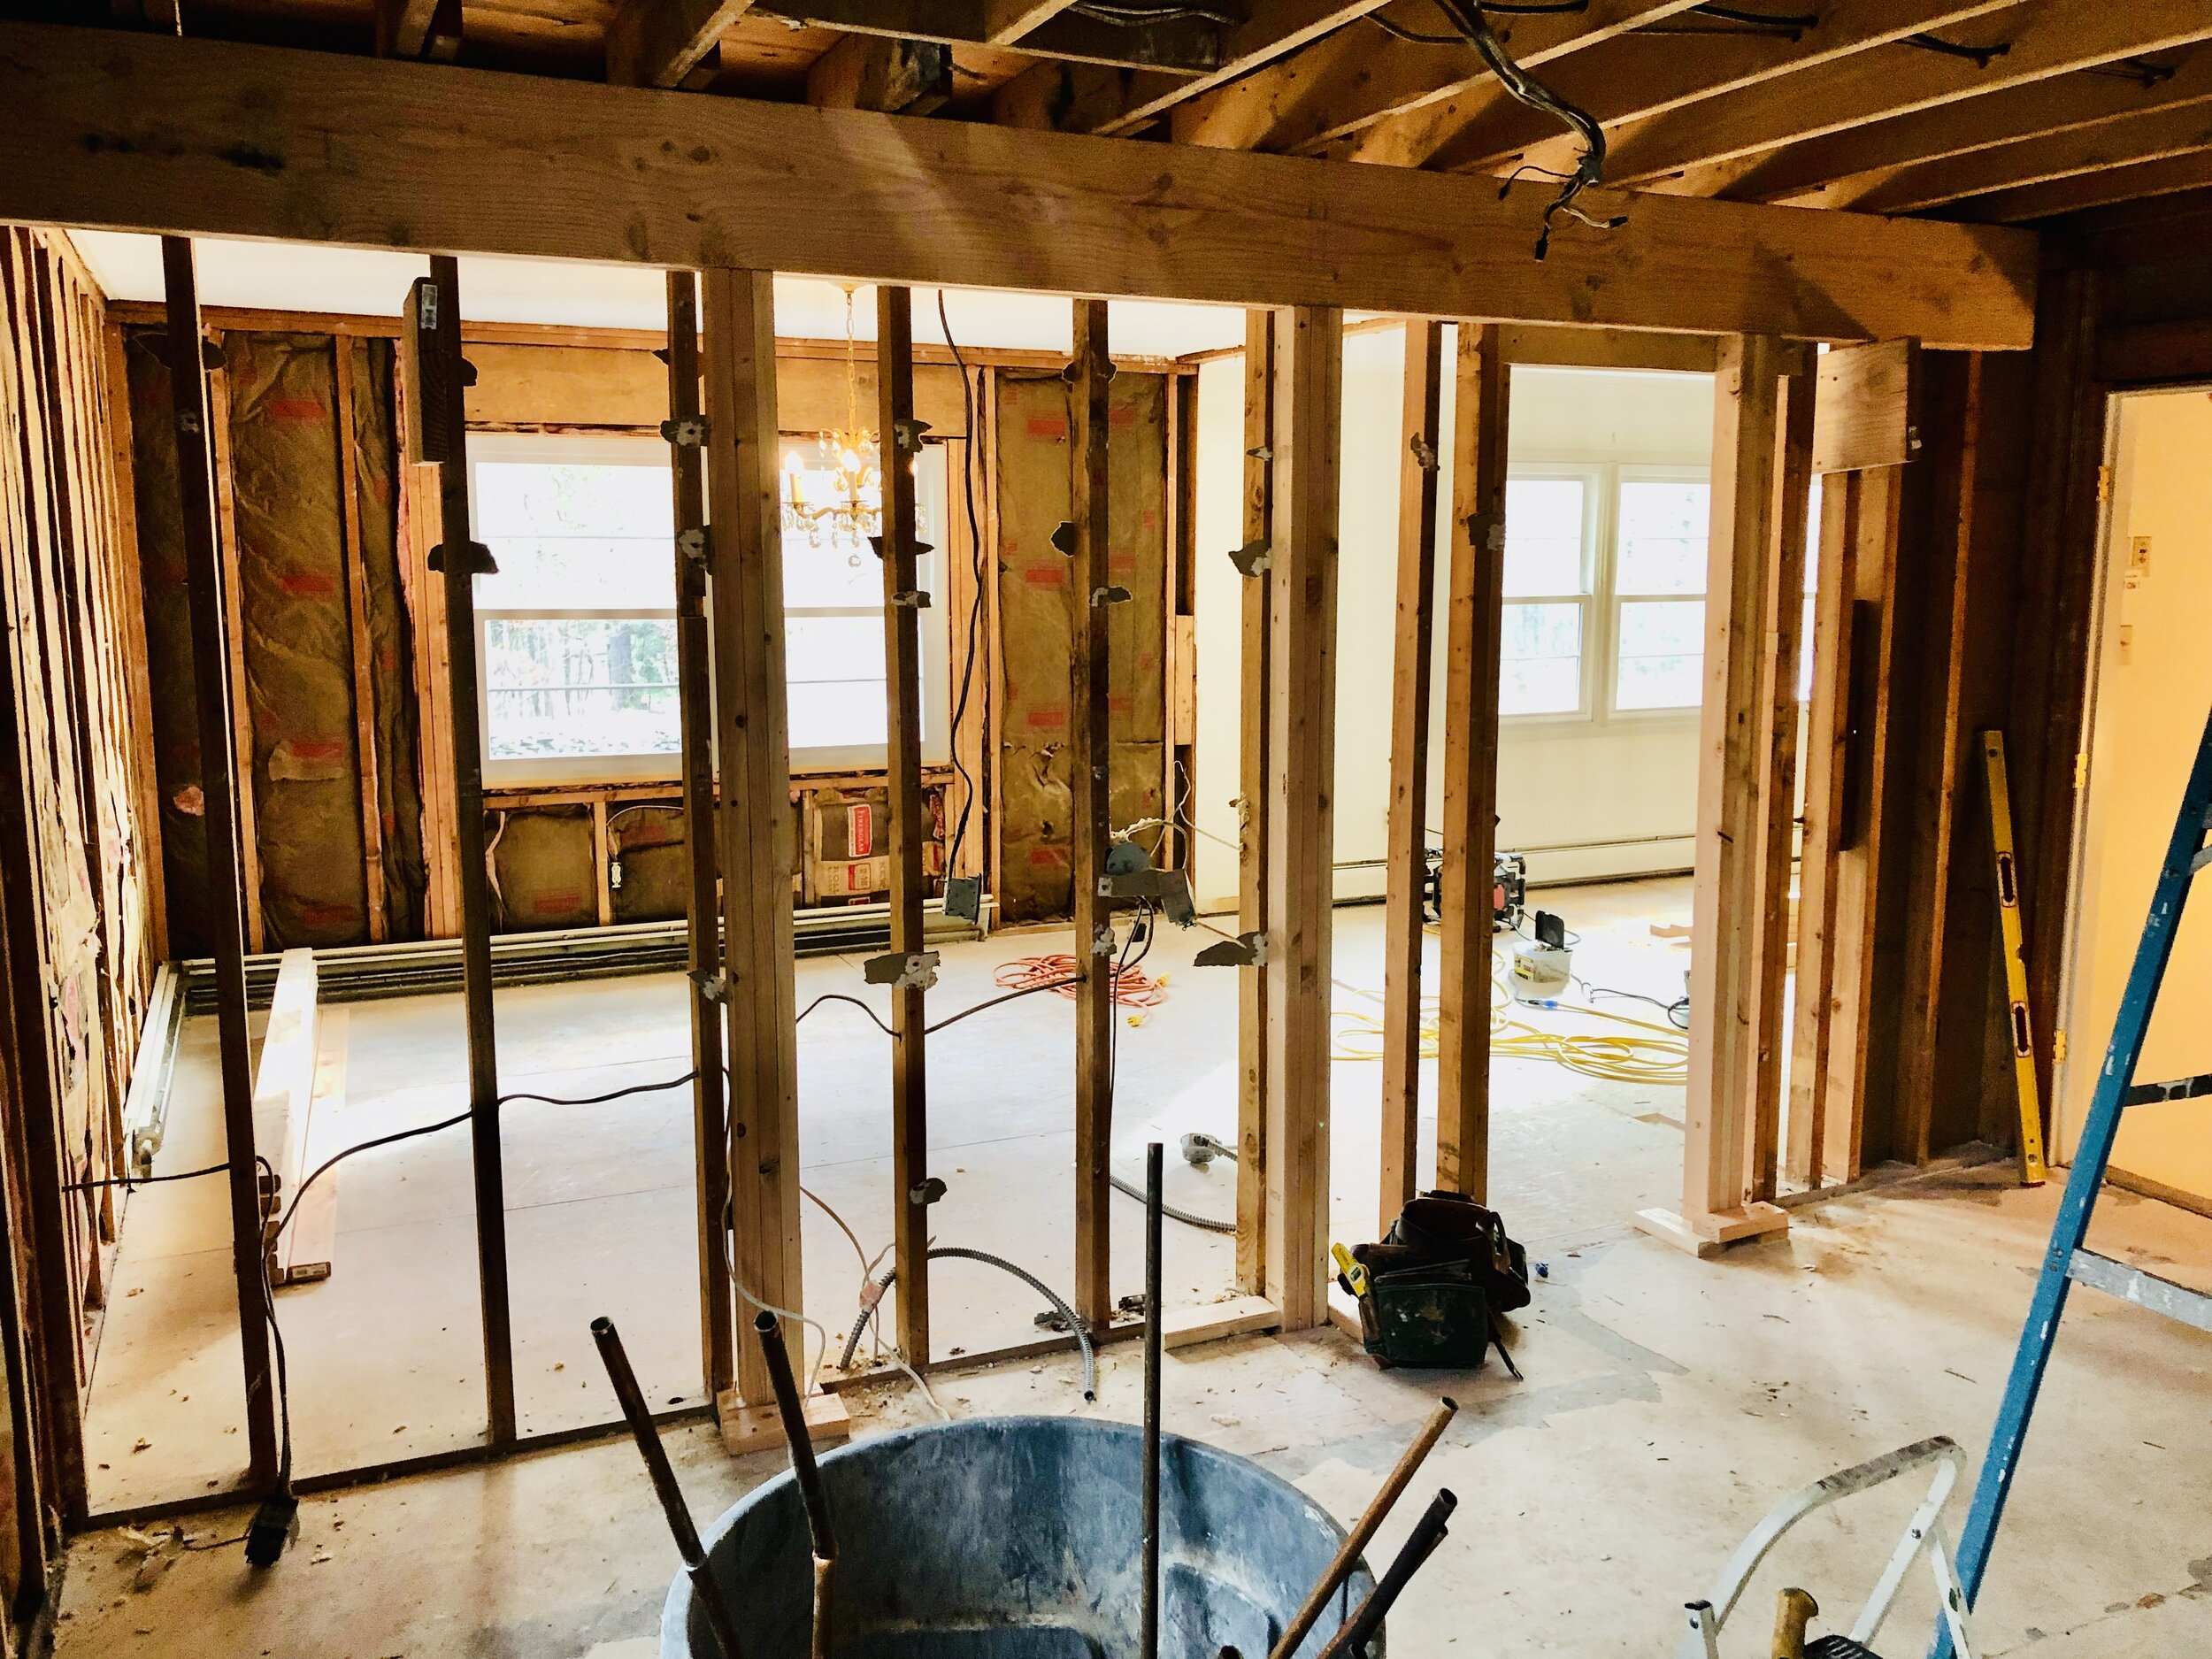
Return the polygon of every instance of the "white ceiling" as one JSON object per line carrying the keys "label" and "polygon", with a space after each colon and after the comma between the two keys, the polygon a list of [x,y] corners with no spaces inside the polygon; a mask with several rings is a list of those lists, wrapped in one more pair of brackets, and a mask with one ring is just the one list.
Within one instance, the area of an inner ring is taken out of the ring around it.
{"label": "white ceiling", "polygon": [[[420,255],[292,243],[197,239],[195,243],[202,305],[396,316],[408,285],[427,269]],[[464,316],[475,320],[658,329],[666,322],[664,275],[657,269],[575,262],[461,256],[459,282]],[[946,290],[946,309],[960,344],[1066,351],[1072,345],[1069,302],[1051,296],[979,290]],[[1110,304],[1110,335],[1115,350],[1133,356],[1171,357],[1242,343],[1245,320],[1239,307],[1117,300]],[[70,233],[106,294],[114,299],[158,301],[164,296],[157,236],[79,229]],[[841,338],[845,330],[845,295],[840,285],[827,280],[779,275],[773,283],[777,334],[788,338]],[[921,343],[943,343],[935,288],[915,289],[915,337]],[[875,335],[873,288],[863,286],[855,291],[854,333],[865,341]]]}

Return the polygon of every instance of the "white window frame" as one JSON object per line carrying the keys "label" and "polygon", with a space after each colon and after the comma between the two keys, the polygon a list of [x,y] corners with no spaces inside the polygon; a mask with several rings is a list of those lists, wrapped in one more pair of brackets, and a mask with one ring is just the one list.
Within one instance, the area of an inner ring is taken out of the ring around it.
{"label": "white window frame", "polygon": [[[674,607],[631,606],[589,609],[538,609],[479,605],[476,611],[477,708],[484,784],[503,788],[672,781],[681,777],[680,752],[490,759],[490,687],[484,671],[488,625],[495,620],[674,619]],[[561,459],[584,464],[655,465],[666,469],[666,446],[658,437],[607,434],[480,433],[469,436],[472,518],[480,499],[473,470],[481,463]],[[950,748],[949,628],[943,573],[950,568],[947,548],[940,544],[918,560],[918,579],[934,601],[921,615],[922,761],[926,766],[949,764]],[[887,764],[887,744],[800,746],[790,750],[789,767],[794,775],[880,769]],[[924,453],[937,457],[937,475],[918,480],[926,492],[933,486],[941,544],[964,531],[952,523],[950,444],[932,442]],[[786,621],[818,617],[870,617],[880,626],[884,608],[874,606],[818,607],[786,606]],[[821,435],[813,432],[779,434],[779,453],[795,445],[810,445]],[[480,526],[472,523],[472,539],[484,541]]]}
{"label": "white window frame", "polygon": [[1660,708],[1626,708],[1618,703],[1623,606],[1627,603],[1704,603],[1710,598],[1709,518],[1705,584],[1697,594],[1647,593],[1624,591],[1618,585],[1621,557],[1620,500],[1624,485],[1640,481],[1705,483],[1710,488],[1711,470],[1693,465],[1617,463],[1604,469],[1610,474],[1606,493],[1608,525],[1601,565],[1606,638],[1604,655],[1602,700],[1606,720],[1644,725],[1695,725],[1701,717],[1701,696],[1686,704]]}
{"label": "white window frame", "polygon": [[[1607,561],[1601,557],[1602,537],[1611,497],[1606,465],[1530,461],[1508,465],[1507,483],[1572,480],[1583,488],[1583,519],[1578,594],[1511,595],[1502,598],[1502,610],[1519,605],[1575,604],[1578,609],[1580,651],[1577,707],[1571,710],[1500,713],[1501,726],[1518,727],[1587,724],[1594,719],[1594,667],[1601,610],[1597,603],[1599,585],[1605,577]],[[1503,674],[1502,651],[1498,672]]]}

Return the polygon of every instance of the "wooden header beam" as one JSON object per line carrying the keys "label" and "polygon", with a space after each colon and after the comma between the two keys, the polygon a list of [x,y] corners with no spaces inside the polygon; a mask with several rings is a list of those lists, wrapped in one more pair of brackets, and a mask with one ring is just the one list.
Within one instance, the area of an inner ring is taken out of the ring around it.
{"label": "wooden header beam", "polygon": [[[1585,195],[1589,213],[1628,217],[1610,233],[1571,227],[1540,263],[1530,255],[1548,182],[1516,186],[1502,201],[1494,180],[739,100],[153,35],[81,33],[65,26],[0,25],[16,114],[0,133],[0,219],[666,265],[823,273],[866,280],[1272,305],[1307,304],[1488,319],[1847,341],[1907,335],[1959,349],[2024,349],[2032,339],[2036,240],[2011,230],[1600,191]],[[910,228],[916,202],[931,204],[927,235]]]}

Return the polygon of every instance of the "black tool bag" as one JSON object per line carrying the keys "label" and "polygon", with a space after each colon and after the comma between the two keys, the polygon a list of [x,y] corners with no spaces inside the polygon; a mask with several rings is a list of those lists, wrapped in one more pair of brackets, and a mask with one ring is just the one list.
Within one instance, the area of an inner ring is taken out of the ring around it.
{"label": "black tool bag", "polygon": [[1386,1366],[1479,1368],[1494,1345],[1511,1375],[1520,1377],[1501,1339],[1496,1317],[1531,1302],[1525,1250],[1509,1237],[1499,1215],[1461,1194],[1431,1191],[1409,1202],[1380,1243],[1355,1247],[1351,1255],[1367,1271],[1367,1288],[1361,1303],[1365,1349]]}

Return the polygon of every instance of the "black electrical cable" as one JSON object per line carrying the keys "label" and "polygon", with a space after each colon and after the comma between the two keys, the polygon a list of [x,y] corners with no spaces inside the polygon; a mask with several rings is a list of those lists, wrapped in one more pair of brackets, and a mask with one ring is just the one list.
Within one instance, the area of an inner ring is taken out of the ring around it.
{"label": "black electrical cable", "polygon": [[62,1191],[78,1192],[119,1187],[128,1191],[141,1186],[195,1179],[228,1171],[232,1165],[227,1161],[194,1170],[169,1174],[88,1179],[65,1184]]}
{"label": "black electrical cable", "polygon": [[1977,68],[1986,68],[1995,59],[2008,54],[2012,47],[2009,40],[1987,46],[1978,46],[1946,41],[1932,34],[1922,33],[1905,36],[1902,43],[1923,50],[1973,62]]}
{"label": "black electrical cable", "polygon": [[[1468,43],[1464,35],[1456,32],[1437,33],[1415,29],[1396,22],[1378,12],[1366,14],[1366,20],[1394,38],[1412,43],[1462,45]],[[1544,15],[1580,13],[1587,10],[1590,0],[1553,0],[1549,3],[1514,4],[1481,0],[1481,11],[1503,15]]]}
{"label": "black electrical cable", "polygon": [[1792,32],[1816,27],[1821,20],[1818,12],[1781,14],[1755,12],[1722,4],[1707,3],[1689,8],[1694,14],[1751,27]]}
{"label": "black electrical cable", "polygon": [[1140,27],[1160,22],[1197,18],[1225,27],[1237,27],[1249,19],[1224,6],[1200,4],[1200,0],[1167,0],[1166,4],[1133,4],[1132,0],[1075,0],[1066,9],[1071,13],[1119,27]]}
{"label": "black electrical cable", "polygon": [[[275,1388],[280,1424],[280,1455],[276,1492],[289,1497],[293,1469],[293,1436],[288,1398],[288,1363],[282,1333],[277,1316],[269,1267],[270,1250],[265,1247],[258,1254],[261,1283],[273,1354]],[[276,1190],[277,1176],[267,1158],[257,1154],[254,1160],[269,1184],[269,1191]]]}
{"label": "black electrical cable", "polygon": [[[1509,95],[1517,101],[1560,120],[1582,142],[1583,150],[1573,169],[1545,210],[1533,250],[1537,260],[1547,257],[1555,218],[1563,211],[1596,228],[1614,228],[1626,222],[1624,215],[1600,221],[1583,213],[1572,204],[1582,190],[1601,181],[1608,146],[1603,128],[1591,113],[1563,98],[1532,77],[1508,53],[1483,15],[1483,8],[1473,0],[1432,0],[1438,9],[1476,50]],[[1501,199],[1510,190],[1510,178],[1500,188]]]}
{"label": "black electrical cable", "polygon": [[[963,462],[963,485],[974,573],[967,643],[960,686],[950,726],[956,736],[966,715],[974,673],[987,568],[986,550],[982,546],[975,485],[977,460],[977,400],[965,360],[950,327],[944,288],[938,288],[937,302],[941,327],[961,376],[965,435]],[[956,871],[978,788],[977,780],[967,772],[956,741],[952,751],[952,765],[967,787],[945,861],[946,871]]]}
{"label": "black electrical cable", "polygon": [[1590,997],[1609,996],[1644,1002],[1662,1010],[1671,1025],[1686,1032],[1690,1028],[1690,1000],[1686,995],[1671,1002],[1641,993],[1599,986],[1583,980],[1584,990]]}

